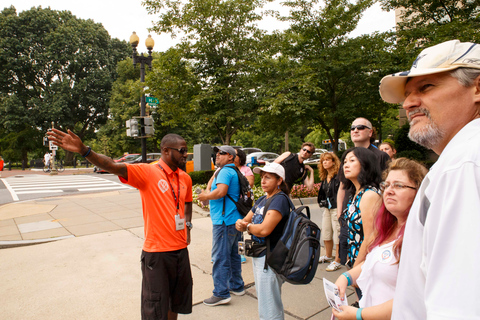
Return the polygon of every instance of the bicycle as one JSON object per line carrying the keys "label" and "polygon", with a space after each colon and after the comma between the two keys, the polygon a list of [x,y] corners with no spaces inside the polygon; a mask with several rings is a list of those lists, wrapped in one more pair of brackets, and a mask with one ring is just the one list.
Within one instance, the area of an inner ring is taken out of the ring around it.
{"label": "bicycle", "polygon": [[[65,169],[61,161],[59,163],[57,160],[56,165],[56,170],[59,172],[63,172]],[[49,162],[48,166],[46,165],[44,166],[43,171],[46,173],[50,173],[52,170],[51,162]]]}

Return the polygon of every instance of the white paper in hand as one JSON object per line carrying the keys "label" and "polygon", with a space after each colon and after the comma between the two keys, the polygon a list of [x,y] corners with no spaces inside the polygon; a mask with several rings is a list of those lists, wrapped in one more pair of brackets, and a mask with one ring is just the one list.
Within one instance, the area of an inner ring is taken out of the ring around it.
{"label": "white paper in hand", "polygon": [[345,293],[343,301],[340,298],[338,289],[336,285],[325,278],[323,278],[324,288],[327,301],[331,307],[335,308],[337,311],[342,312],[342,310],[338,307],[343,306],[347,306],[348,304],[347,300],[346,293]]}

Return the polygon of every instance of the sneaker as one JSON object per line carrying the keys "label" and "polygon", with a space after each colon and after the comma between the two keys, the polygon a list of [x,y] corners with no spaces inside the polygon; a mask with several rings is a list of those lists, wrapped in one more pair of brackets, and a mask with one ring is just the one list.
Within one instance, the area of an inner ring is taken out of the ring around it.
{"label": "sneaker", "polygon": [[246,263],[246,257],[243,255],[241,255],[241,262],[242,264]]}
{"label": "sneaker", "polygon": [[243,289],[240,291],[236,291],[230,290],[230,293],[237,296],[241,296],[245,295],[246,291]]}
{"label": "sneaker", "polygon": [[204,300],[203,303],[208,306],[215,306],[228,303],[231,301],[231,297],[224,298],[220,297],[217,297],[213,295],[209,298]]}
{"label": "sneaker", "polygon": [[335,261],[334,261],[329,264],[329,265],[326,269],[326,271],[335,271],[341,268],[342,265],[339,263]]}
{"label": "sneaker", "polygon": [[327,257],[325,254],[323,257],[322,255],[319,259],[319,263],[327,263],[333,261],[333,257]]}

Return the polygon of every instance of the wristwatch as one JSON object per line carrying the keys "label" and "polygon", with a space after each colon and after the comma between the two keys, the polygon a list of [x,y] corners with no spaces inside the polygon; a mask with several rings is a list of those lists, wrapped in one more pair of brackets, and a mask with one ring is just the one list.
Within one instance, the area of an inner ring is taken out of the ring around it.
{"label": "wristwatch", "polygon": [[185,224],[188,228],[190,231],[193,227],[193,224],[190,222],[186,222]]}

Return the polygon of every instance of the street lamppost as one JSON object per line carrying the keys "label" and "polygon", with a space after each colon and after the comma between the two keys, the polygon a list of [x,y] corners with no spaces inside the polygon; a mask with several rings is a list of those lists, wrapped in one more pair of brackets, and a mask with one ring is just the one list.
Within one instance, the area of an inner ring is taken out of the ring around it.
{"label": "street lamppost", "polygon": [[[145,65],[146,63],[151,71],[152,65],[152,52],[154,45],[154,41],[150,34],[145,42],[145,44],[148,50],[148,56],[144,56],[143,53],[139,55],[137,53],[137,47],[139,42],[139,38],[134,31],[130,38],[130,43],[132,47],[133,52],[132,56],[133,62],[135,68],[137,63],[140,63],[140,80],[143,84],[145,81]],[[142,158],[142,162],[146,163],[146,137],[142,137],[141,140]],[[146,117],[146,108],[145,93],[143,92],[141,100],[141,110],[140,117]]]}

